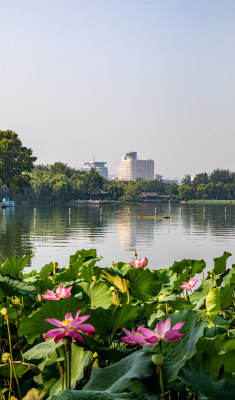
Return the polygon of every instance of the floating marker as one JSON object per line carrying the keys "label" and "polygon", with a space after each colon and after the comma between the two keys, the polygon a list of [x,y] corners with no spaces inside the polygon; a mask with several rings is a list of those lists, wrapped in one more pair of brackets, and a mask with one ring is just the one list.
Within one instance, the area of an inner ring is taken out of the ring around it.
{"label": "floating marker", "polygon": [[100,217],[102,217],[102,208],[100,208]]}
{"label": "floating marker", "polygon": [[128,217],[130,214],[130,209],[128,207]]}
{"label": "floating marker", "polygon": [[157,209],[155,207],[155,217],[156,215],[156,211]]}
{"label": "floating marker", "polygon": [[34,217],[36,217],[36,208],[34,208]]}
{"label": "floating marker", "polygon": [[71,216],[71,208],[69,208],[69,216]]}

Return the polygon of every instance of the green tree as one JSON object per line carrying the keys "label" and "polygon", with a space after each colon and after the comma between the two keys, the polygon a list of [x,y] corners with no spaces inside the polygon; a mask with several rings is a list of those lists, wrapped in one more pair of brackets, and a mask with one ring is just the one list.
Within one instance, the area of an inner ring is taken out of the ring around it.
{"label": "green tree", "polygon": [[178,191],[179,195],[179,199],[182,200],[186,200],[186,201],[190,200],[194,198],[194,191],[192,186],[186,185],[180,185]]}
{"label": "green tree", "polygon": [[207,185],[209,182],[209,177],[207,173],[205,171],[204,173],[200,173],[196,174],[193,181],[193,185],[197,186],[202,184]]}
{"label": "green tree", "polygon": [[57,174],[64,174],[69,178],[73,177],[72,176],[76,171],[76,170],[70,167],[66,164],[61,162],[55,162],[54,164],[50,166],[50,170],[54,175]]}
{"label": "green tree", "polygon": [[21,141],[16,133],[10,130],[5,131],[0,131],[0,179],[1,183],[6,185],[10,189],[14,191],[23,193],[25,188],[30,186],[30,180],[31,178],[29,173],[32,171],[36,158],[32,154],[32,150],[23,146]]}
{"label": "green tree", "polygon": [[221,182],[225,184],[228,183],[232,183],[234,178],[234,175],[230,172],[232,171],[221,169],[214,169],[210,175],[210,182],[212,182],[216,184]]}
{"label": "green tree", "polygon": [[186,185],[190,186],[192,184],[191,177],[189,174],[186,174],[183,178],[181,183],[182,185]]}
{"label": "green tree", "polygon": [[100,176],[98,172],[94,169],[92,168],[90,172],[83,175],[84,185],[87,192],[88,193],[98,187],[101,189],[103,188],[103,184],[104,180],[102,176]]}

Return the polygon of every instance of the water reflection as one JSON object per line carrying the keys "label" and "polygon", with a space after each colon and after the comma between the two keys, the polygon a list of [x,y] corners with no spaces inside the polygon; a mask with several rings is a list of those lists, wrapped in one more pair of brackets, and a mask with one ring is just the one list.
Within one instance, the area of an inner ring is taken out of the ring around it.
{"label": "water reflection", "polygon": [[224,250],[233,252],[235,241],[235,208],[231,205],[226,205],[226,214],[224,205],[183,205],[171,204],[171,220],[137,218],[141,215],[154,216],[156,207],[156,215],[161,216],[168,215],[169,209],[167,204],[158,205],[150,204],[121,205],[114,204],[98,206],[94,205],[81,205],[71,208],[71,216],[68,206],[38,206],[36,216],[34,218],[34,207],[17,206],[13,209],[0,209],[0,263],[10,256],[35,253],[35,257],[31,260],[31,267],[39,268],[49,261],[55,260],[64,264],[68,263],[69,255],[82,248],[97,248],[98,254],[105,256],[100,265],[108,265],[111,260],[117,261],[121,260],[125,261],[133,258],[133,251],[137,250],[139,256],[147,256],[154,268],[171,265],[174,260],[179,260],[183,258],[197,258],[212,259],[222,254]]}

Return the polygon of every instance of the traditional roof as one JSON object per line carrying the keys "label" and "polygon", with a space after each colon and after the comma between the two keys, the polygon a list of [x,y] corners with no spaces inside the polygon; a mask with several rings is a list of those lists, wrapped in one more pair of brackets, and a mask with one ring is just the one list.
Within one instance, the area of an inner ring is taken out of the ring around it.
{"label": "traditional roof", "polygon": [[104,191],[98,187],[96,188],[90,192],[90,195],[100,195],[98,194],[104,195],[109,193]]}

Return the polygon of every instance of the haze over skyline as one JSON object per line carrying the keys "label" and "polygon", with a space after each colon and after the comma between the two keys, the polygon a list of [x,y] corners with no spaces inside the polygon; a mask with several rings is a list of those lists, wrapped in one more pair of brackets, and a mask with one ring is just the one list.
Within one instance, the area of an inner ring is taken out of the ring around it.
{"label": "haze over skyline", "polygon": [[155,172],[165,176],[180,176],[223,168],[235,171],[234,155],[235,141],[234,129],[235,123],[235,0],[163,0],[37,0],[0,0],[0,92],[0,130],[10,129],[16,132],[25,146],[31,147],[38,163],[51,164],[58,160],[78,169],[86,161],[106,161],[110,174],[116,174],[122,156],[129,151],[136,151],[140,159],[153,159],[155,163]]}

